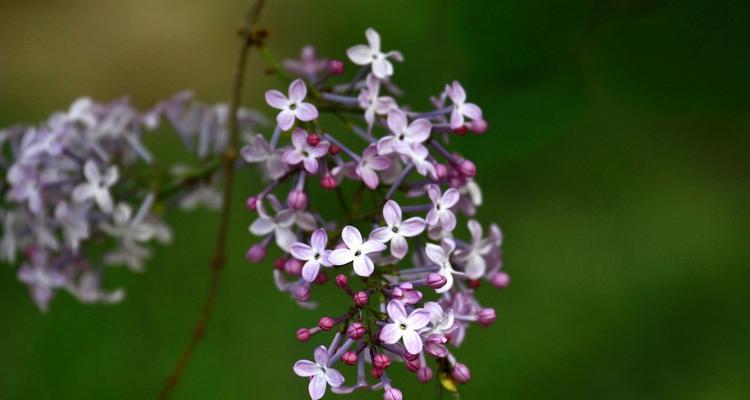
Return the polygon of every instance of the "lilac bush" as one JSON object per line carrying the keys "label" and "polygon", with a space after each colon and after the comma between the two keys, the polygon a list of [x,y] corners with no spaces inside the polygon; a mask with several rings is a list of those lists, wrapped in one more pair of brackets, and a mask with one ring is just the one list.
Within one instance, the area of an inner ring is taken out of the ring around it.
{"label": "lilac bush", "polygon": [[[381,391],[385,400],[403,399],[387,370],[402,365],[424,383],[436,378],[444,390],[454,392],[471,378],[469,368],[458,360],[454,350],[464,342],[470,324],[492,325],[496,311],[480,305],[475,293],[481,286],[507,287],[511,279],[502,269],[502,231],[492,223],[487,230],[474,218],[482,200],[474,163],[449,148],[452,142],[470,134],[483,134],[488,127],[480,108],[472,103],[459,81],[437,86],[430,110],[418,111],[398,102],[404,92],[394,83],[394,62],[405,62],[400,51],[383,52],[379,33],[367,28],[366,43],[350,47],[345,53],[355,66],[350,79],[342,79],[346,66],[342,60],[319,58],[311,45],[304,48],[299,59],[278,63],[262,45],[267,33],[249,29],[259,10],[250,13],[240,36],[244,39],[232,103],[211,105],[195,101],[189,92],[179,93],[148,110],[139,111],[125,98],[106,104],[83,98],[39,123],[0,129],[0,165],[4,170],[0,259],[18,267],[17,278],[28,286],[34,303],[45,313],[57,292],[66,291],[83,303],[115,303],[124,299],[124,288],[105,289],[102,278],[109,268],[122,266],[141,273],[155,243],[168,244],[174,236],[164,216],[172,208],[190,210],[202,207],[221,211],[209,292],[191,341],[159,396],[166,399],[175,387],[196,343],[203,335],[223,265],[234,169],[257,165],[266,187],[247,198],[247,207],[254,215],[248,231],[257,238],[244,255],[249,262],[261,262],[274,252],[273,277],[277,288],[305,308],[316,308],[313,293],[328,285],[343,293],[340,310],[322,315],[314,326],[302,327],[295,334],[302,343],[325,333],[332,335],[328,346],[316,346],[311,357],[295,362],[293,372],[309,381],[309,396],[314,400],[329,392]],[[273,128],[259,112],[238,107],[248,49],[255,46],[263,50],[286,92],[268,89],[264,98],[276,115]],[[168,131],[174,132],[184,148],[185,162],[166,166],[147,143]]]}

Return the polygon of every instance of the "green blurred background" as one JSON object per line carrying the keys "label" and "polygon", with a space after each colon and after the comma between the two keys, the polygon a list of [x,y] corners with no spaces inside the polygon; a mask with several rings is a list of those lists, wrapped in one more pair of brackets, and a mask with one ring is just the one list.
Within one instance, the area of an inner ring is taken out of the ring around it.
{"label": "green blurred background", "polygon": [[[363,30],[370,25],[381,32],[385,48],[402,50],[407,62],[396,66],[396,78],[408,91],[408,101],[420,107],[450,79],[462,80],[471,100],[481,105],[492,129],[484,136],[463,138],[457,146],[476,161],[486,201],[479,218],[498,222],[505,231],[505,264],[514,281],[507,291],[481,290],[480,300],[498,310],[498,322],[489,329],[471,328],[467,342],[455,353],[472,368],[473,381],[463,388],[463,399],[552,399],[750,399],[750,278],[748,236],[750,93],[750,20],[746,1],[571,0],[409,1],[269,1],[263,20],[273,35],[268,45],[278,57],[295,56],[301,46],[314,42],[324,54],[342,57],[347,46],[364,42]],[[235,35],[246,1],[103,0],[29,1],[0,4],[0,125],[39,120],[83,94],[105,101],[127,93],[143,108],[183,88],[193,88],[201,99],[220,102],[227,98],[237,47]],[[11,267],[0,268],[0,399],[153,399],[188,339],[206,288],[216,214],[170,214],[177,241],[172,247],[159,249],[143,276],[120,270],[108,274],[109,286],[123,285],[129,293],[125,302],[116,306],[82,306],[64,294],[56,298],[48,315],[39,314]],[[322,313],[336,313],[341,294],[329,288],[319,312],[303,311],[273,288],[269,264],[249,265],[242,258],[251,238],[245,230],[253,217],[242,209],[242,197],[258,188],[257,175],[242,173],[232,225],[229,262],[209,329],[174,397],[181,399],[306,399],[306,382],[291,373],[292,362],[311,353],[312,345],[295,342],[294,331],[301,325],[312,325]],[[258,74],[262,63],[254,56],[245,103],[266,110],[261,94],[276,83]],[[404,372],[395,372],[397,384],[409,399],[434,398],[434,385],[422,385]],[[354,398],[381,398],[369,393]]]}

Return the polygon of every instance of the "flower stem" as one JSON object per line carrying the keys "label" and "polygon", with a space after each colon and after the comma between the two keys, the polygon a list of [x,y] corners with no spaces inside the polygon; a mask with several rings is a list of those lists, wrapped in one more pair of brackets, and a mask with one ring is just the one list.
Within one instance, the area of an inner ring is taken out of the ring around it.
{"label": "flower stem", "polygon": [[224,159],[223,166],[225,177],[225,187],[223,195],[219,227],[213,257],[211,263],[211,274],[208,291],[190,339],[174,369],[167,379],[158,396],[159,399],[168,399],[180,381],[196,347],[204,335],[207,324],[213,309],[220,282],[221,272],[225,266],[226,258],[226,246],[231,200],[234,184],[234,171],[239,141],[238,112],[242,91],[247,59],[250,48],[254,45],[260,45],[257,39],[261,36],[256,34],[255,27],[264,4],[264,0],[255,0],[247,13],[241,33],[242,39],[232,92],[229,115],[229,124],[230,138]]}

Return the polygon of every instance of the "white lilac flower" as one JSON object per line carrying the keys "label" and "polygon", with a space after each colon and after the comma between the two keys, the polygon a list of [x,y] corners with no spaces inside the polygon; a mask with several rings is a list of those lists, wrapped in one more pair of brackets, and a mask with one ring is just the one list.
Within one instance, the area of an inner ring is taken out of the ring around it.
{"label": "white lilac flower", "polygon": [[86,160],[83,170],[86,181],[81,183],[75,187],[72,193],[73,200],[80,203],[93,199],[99,208],[106,213],[111,213],[113,209],[113,201],[109,189],[118,181],[118,170],[116,166],[112,166],[106,169],[104,175],[101,174],[96,164],[93,160]]}
{"label": "white lilac flower", "polygon": [[32,166],[24,165],[19,163],[12,166],[8,172],[7,179],[11,186],[7,196],[9,200],[20,202],[26,202],[30,211],[34,213],[38,213],[42,212],[43,204],[42,190],[43,184],[41,177]]}
{"label": "white lilac flower", "polygon": [[321,266],[330,267],[331,265],[328,259],[330,251],[326,249],[328,239],[325,229],[318,229],[311,234],[310,245],[298,242],[290,246],[290,253],[297,259],[305,262],[302,268],[302,278],[309,282],[313,282],[316,278],[319,272]]}
{"label": "white lilac flower", "polygon": [[365,33],[368,41],[368,45],[355,45],[347,50],[347,54],[353,63],[364,66],[371,64],[372,72],[378,79],[384,79],[394,74],[393,66],[388,57],[399,62],[403,62],[403,57],[399,51],[390,51],[384,54],[381,50],[381,43],[380,36],[373,28],[368,28]]}
{"label": "white lilac flower", "polygon": [[118,303],[124,299],[125,295],[124,289],[120,288],[114,290],[110,292],[106,292],[101,289],[100,282],[100,278],[98,274],[91,271],[82,273],[77,286],[71,286],[70,291],[77,299],[83,303],[92,303],[113,304]]}
{"label": "white lilac flower", "polygon": [[453,310],[449,308],[447,312],[436,302],[426,302],[424,305],[424,309],[428,310],[430,314],[430,325],[426,330],[426,334],[430,335],[433,334],[443,335],[450,332],[454,324],[454,317]]}
{"label": "white lilac flower", "polygon": [[302,48],[299,59],[289,59],[284,61],[283,64],[284,68],[297,75],[306,77],[312,79],[328,68],[328,60],[324,59],[320,59],[317,57],[315,47],[309,45]]}
{"label": "white lilac flower", "polygon": [[144,221],[141,215],[133,216],[133,209],[127,204],[123,203],[119,203],[112,214],[112,223],[108,222],[101,222],[100,227],[103,231],[112,236],[118,238],[123,242],[129,244],[134,244],[138,242],[144,242],[150,240],[154,235],[154,229]]}
{"label": "white lilac flower", "polygon": [[481,225],[475,220],[469,220],[468,225],[472,240],[468,248],[457,250],[455,257],[458,262],[464,263],[463,269],[468,278],[473,279],[477,279],[483,276],[486,270],[486,264],[485,257],[492,251],[493,245],[492,240],[483,238],[483,231]]}
{"label": "white lilac flower", "polygon": [[466,102],[466,93],[461,85],[458,81],[454,81],[451,85],[446,85],[445,92],[453,103],[453,108],[450,119],[450,126],[453,130],[464,126],[466,117],[476,121],[482,120],[482,110],[475,104]]}
{"label": "white lilac flower", "polygon": [[274,180],[280,178],[287,173],[288,169],[287,165],[282,159],[283,151],[272,149],[268,142],[261,135],[256,135],[251,143],[247,144],[241,150],[241,155],[246,162],[251,163],[262,163],[264,172],[267,176]]}
{"label": "white lilac flower", "polygon": [[217,210],[220,208],[222,201],[222,193],[210,184],[200,184],[182,197],[179,202],[179,208],[187,211],[191,211],[201,207],[211,210]]}
{"label": "white lilac flower", "polygon": [[52,269],[48,269],[40,265],[35,265],[25,264],[18,270],[18,279],[29,286],[35,304],[44,312],[48,311],[49,304],[54,294],[54,290],[62,287],[66,284],[67,280],[64,275]]}
{"label": "white lilac flower", "polygon": [[131,241],[121,241],[116,249],[107,252],[103,258],[104,264],[114,266],[119,266],[123,265],[128,267],[131,271],[141,273],[144,269],[144,261],[151,257],[151,252],[148,248]]}
{"label": "white lilac flower", "polygon": [[254,221],[249,227],[249,231],[256,236],[264,236],[273,233],[277,246],[285,251],[289,251],[290,247],[297,240],[290,227],[294,224],[295,218],[294,210],[280,210],[274,217],[267,214],[262,206],[258,206],[258,210],[259,218]]}
{"label": "white lilac flower", "polygon": [[400,109],[393,109],[388,112],[387,123],[390,130],[391,134],[380,139],[377,144],[379,153],[384,155],[396,152],[409,157],[413,151],[411,146],[420,145],[429,138],[432,125],[427,119],[420,118],[413,121],[409,124],[406,115]]}
{"label": "white lilac flower", "polygon": [[266,92],[265,97],[268,104],[274,108],[282,110],[277,116],[276,120],[280,128],[285,131],[290,129],[294,123],[295,119],[302,121],[311,121],[318,118],[318,111],[315,106],[310,103],[303,102],[307,94],[307,89],[303,80],[297,79],[290,84],[288,91],[288,97],[276,90],[270,90]]}
{"label": "white lilac flower", "polygon": [[333,250],[329,255],[328,259],[331,264],[336,265],[344,265],[349,263],[353,263],[354,272],[359,276],[368,277],[374,272],[374,264],[368,254],[380,252],[385,250],[386,246],[382,243],[376,240],[370,240],[363,242],[361,234],[358,229],[352,226],[344,226],[341,237],[346,247]]}
{"label": "white lilac flower", "polygon": [[358,96],[358,102],[360,107],[365,110],[364,117],[368,125],[371,130],[377,115],[387,115],[390,110],[397,107],[396,101],[391,96],[380,96],[380,80],[370,73],[366,79],[365,86],[360,92]]}
{"label": "white lilac flower", "polygon": [[64,202],[59,202],[55,208],[55,220],[59,222],[62,226],[66,244],[74,251],[78,251],[80,242],[90,236],[90,231],[88,221],[89,206],[85,205],[74,205]]}
{"label": "white lilac flower", "polygon": [[391,159],[385,156],[378,155],[377,148],[375,145],[371,145],[365,149],[356,167],[355,172],[370,189],[375,189],[379,184],[379,178],[376,171],[383,171],[389,168],[391,164]]}
{"label": "white lilac flower", "polygon": [[427,243],[425,247],[425,253],[430,260],[439,266],[438,273],[447,279],[444,286],[436,289],[436,293],[444,293],[451,289],[454,280],[453,275],[463,275],[463,273],[454,270],[449,259],[455,248],[455,242],[451,239],[446,238],[442,240],[440,246],[432,243]]}
{"label": "white lilac flower", "polygon": [[394,200],[388,200],[383,208],[383,216],[386,226],[377,228],[370,233],[369,238],[385,243],[390,242],[390,248],[392,256],[398,259],[402,259],[408,253],[408,244],[406,238],[416,236],[423,232],[426,224],[422,218],[412,217],[402,222],[402,212],[400,206]]}
{"label": "white lilac flower", "polygon": [[330,143],[326,141],[323,141],[314,146],[310,145],[307,140],[308,134],[302,129],[297,128],[293,133],[291,137],[292,149],[286,150],[282,156],[282,160],[289,165],[296,165],[302,163],[306,171],[313,174],[318,170],[319,165],[318,158],[325,156],[329,149]]}
{"label": "white lilac flower", "polygon": [[414,310],[408,314],[402,302],[395,300],[391,300],[387,306],[388,317],[392,321],[383,327],[380,334],[380,339],[385,343],[390,344],[394,344],[402,340],[407,351],[411,354],[417,354],[421,353],[423,345],[419,332],[422,329],[430,322],[430,313],[427,309],[419,308]]}
{"label": "white lilac flower", "polygon": [[345,382],[345,378],[335,369],[328,366],[330,357],[325,346],[318,346],[314,352],[314,361],[304,360],[300,360],[295,363],[293,369],[296,374],[301,377],[310,377],[310,382],[308,388],[310,396],[312,400],[317,400],[323,397],[326,391],[327,384],[334,388],[338,388]]}
{"label": "white lilac flower", "polygon": [[458,202],[460,195],[458,190],[451,188],[442,193],[437,185],[429,185],[427,188],[427,193],[433,205],[426,217],[426,221],[431,227],[439,226],[446,231],[451,231],[455,230],[456,220],[455,216],[450,209]]}

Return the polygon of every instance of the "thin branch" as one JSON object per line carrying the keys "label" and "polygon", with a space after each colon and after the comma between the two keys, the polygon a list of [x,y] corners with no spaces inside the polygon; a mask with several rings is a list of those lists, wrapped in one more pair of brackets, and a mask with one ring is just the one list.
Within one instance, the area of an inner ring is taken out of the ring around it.
{"label": "thin branch", "polygon": [[232,194],[234,186],[234,171],[239,141],[238,113],[242,92],[247,59],[250,48],[254,45],[260,45],[259,41],[264,36],[262,32],[254,30],[264,4],[264,0],[256,0],[248,11],[241,31],[242,41],[232,92],[229,115],[229,125],[230,137],[229,144],[223,159],[223,166],[225,177],[225,187],[223,195],[219,226],[211,266],[211,276],[208,291],[193,331],[192,335],[175,368],[167,379],[158,396],[159,399],[168,399],[180,381],[197,345],[204,335],[208,321],[212,312],[219,286],[221,274],[226,262],[226,245]]}

